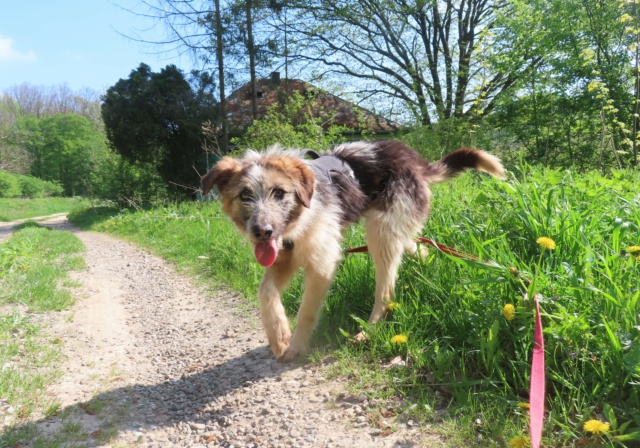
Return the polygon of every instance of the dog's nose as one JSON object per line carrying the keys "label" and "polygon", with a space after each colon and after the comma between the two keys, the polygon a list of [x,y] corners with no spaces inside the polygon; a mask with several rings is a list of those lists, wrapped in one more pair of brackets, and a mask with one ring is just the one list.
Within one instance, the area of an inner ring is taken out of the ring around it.
{"label": "dog's nose", "polygon": [[252,228],[254,236],[259,239],[264,240],[269,239],[273,233],[273,230],[272,225],[268,224],[263,226],[255,225]]}

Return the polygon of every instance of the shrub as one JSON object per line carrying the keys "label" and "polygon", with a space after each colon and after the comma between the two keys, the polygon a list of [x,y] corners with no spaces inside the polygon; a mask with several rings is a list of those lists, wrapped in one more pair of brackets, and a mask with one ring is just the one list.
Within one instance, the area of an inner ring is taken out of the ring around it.
{"label": "shrub", "polygon": [[63,192],[63,187],[57,182],[47,181],[43,181],[45,191],[45,195],[46,197],[57,196],[61,196]]}
{"label": "shrub", "polygon": [[19,183],[21,191],[21,195],[26,197],[33,198],[40,198],[46,196],[45,181],[31,176],[19,175],[15,175]]}
{"label": "shrub", "polygon": [[13,174],[3,170],[0,170],[0,197],[4,197],[8,198],[20,196],[21,192],[20,184],[16,176]]}

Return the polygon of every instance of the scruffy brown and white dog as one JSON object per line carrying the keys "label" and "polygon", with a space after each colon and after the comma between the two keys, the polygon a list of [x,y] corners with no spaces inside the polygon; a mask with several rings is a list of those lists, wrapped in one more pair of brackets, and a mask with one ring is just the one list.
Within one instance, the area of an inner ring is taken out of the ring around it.
{"label": "scruffy brown and white dog", "polygon": [[[203,193],[208,193],[216,185],[221,195],[223,210],[253,244],[256,260],[266,268],[258,292],[262,321],[273,352],[279,360],[287,362],[305,351],[316,324],[320,307],[342,257],[340,242],[345,228],[363,217],[368,247],[375,264],[375,305],[368,322],[375,322],[382,318],[393,295],[397,271],[403,254],[417,255],[419,250],[413,239],[421,229],[429,212],[431,195],[429,184],[444,181],[468,169],[477,169],[504,179],[504,169],[499,159],[483,151],[472,149],[459,149],[431,164],[402,142],[395,141],[345,143],[320,156],[312,151],[283,150],[277,145],[262,153],[250,151],[241,159],[225,157],[202,178]],[[299,267],[304,270],[304,291],[293,336],[281,302],[281,293]],[[305,159],[310,154],[314,160]]]}

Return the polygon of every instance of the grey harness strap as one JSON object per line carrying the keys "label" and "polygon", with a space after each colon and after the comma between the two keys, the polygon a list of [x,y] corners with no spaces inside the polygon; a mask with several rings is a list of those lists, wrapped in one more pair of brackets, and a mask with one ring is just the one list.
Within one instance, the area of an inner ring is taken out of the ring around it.
{"label": "grey harness strap", "polygon": [[326,183],[332,183],[331,176],[336,173],[341,174],[356,182],[356,179],[353,171],[347,163],[338,157],[331,155],[320,155],[313,151],[310,150],[305,153],[313,158],[313,160],[307,162],[319,181]]}

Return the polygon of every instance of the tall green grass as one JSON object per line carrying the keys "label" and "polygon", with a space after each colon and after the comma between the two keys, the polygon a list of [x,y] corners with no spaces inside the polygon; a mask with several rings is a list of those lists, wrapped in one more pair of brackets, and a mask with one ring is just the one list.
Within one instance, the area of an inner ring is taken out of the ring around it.
{"label": "tall green grass", "polygon": [[[640,440],[640,400],[637,393],[640,376],[640,260],[627,250],[640,244],[640,174],[631,172],[615,172],[608,179],[595,173],[581,174],[524,167],[507,183],[472,173],[448,183],[434,186],[433,213],[422,235],[490,261],[491,265],[456,259],[432,249],[426,260],[404,260],[396,288],[396,305],[386,321],[368,327],[365,321],[373,305],[373,267],[368,255],[346,255],[327,300],[316,341],[344,341],[342,334],[352,334],[364,328],[370,337],[366,346],[345,345],[338,351],[344,359],[359,359],[359,381],[386,381],[385,389],[412,397],[424,411],[421,416],[434,418],[435,399],[452,404],[448,411],[467,441],[481,436],[499,445],[527,433],[528,417],[523,404],[527,402],[533,329],[533,303],[529,297],[539,294],[545,331],[547,366],[547,414],[544,446],[584,443],[616,443],[622,445]],[[212,277],[253,298],[262,272],[249,249],[215,203],[196,204],[190,203],[146,211],[109,213],[94,217],[93,228],[129,237],[207,277]],[[294,315],[300,298],[301,282],[296,279],[283,298],[289,314]],[[584,431],[583,423],[592,418],[610,421],[608,433],[595,436]],[[356,226],[348,232],[344,247],[363,245],[362,228]],[[400,355],[407,365],[399,369],[383,369],[379,366]],[[535,241],[544,236],[556,242],[555,250],[545,250]],[[514,305],[515,317],[509,321],[503,313],[506,304]],[[394,343],[396,335],[406,335],[406,342]]]}

